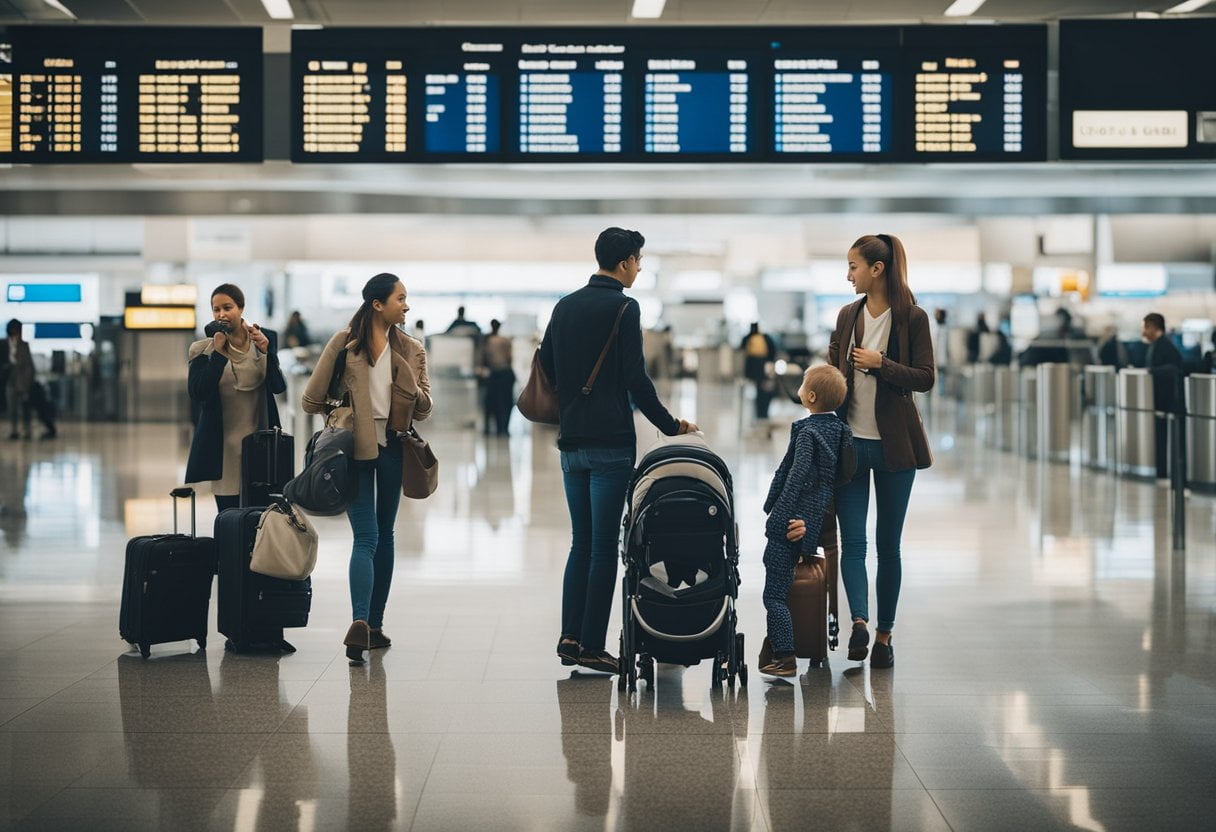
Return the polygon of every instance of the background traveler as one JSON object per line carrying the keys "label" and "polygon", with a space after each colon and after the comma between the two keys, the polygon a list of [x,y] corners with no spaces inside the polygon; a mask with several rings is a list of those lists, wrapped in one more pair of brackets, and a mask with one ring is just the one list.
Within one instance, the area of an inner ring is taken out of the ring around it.
{"label": "background traveler", "polygon": [[749,334],[744,337],[740,347],[744,353],[744,376],[755,384],[755,417],[757,421],[768,420],[769,409],[775,392],[775,382],[772,365],[777,356],[776,345],[773,338],[766,334],[761,333],[759,323],[752,322]]}
{"label": "background traveler", "polygon": [[877,509],[877,627],[871,667],[893,667],[894,656],[891,644],[902,574],[900,551],[902,532],[916,470],[929,467],[932,461],[928,443],[912,393],[930,391],[935,381],[935,361],[927,314],[917,305],[907,282],[907,259],[901,242],[895,235],[879,235],[860,237],[848,253],[848,279],[863,299],[841,308],[829,347],[829,362],[842,371],[848,384],[848,396],[840,411],[853,431],[858,466],[854,478],[836,493],[836,509],[841,535],[841,571],[855,627],[849,642],[849,659],[862,661],[868,653],[869,594],[865,561],[867,544],[866,529],[872,475]]}
{"label": "background traveler", "polygon": [[[11,423],[10,440],[31,438],[31,414],[29,398],[34,379],[34,367],[28,343],[22,339],[22,323],[16,319],[11,319],[6,326],[6,338],[4,346],[6,351],[8,370],[5,386],[6,401]],[[23,433],[19,433],[19,425],[23,425]]]}
{"label": "background traveler", "polygon": [[308,346],[312,343],[312,339],[299,311],[293,311],[284,330],[283,337],[284,345],[291,348]]}
{"label": "background traveler", "polygon": [[394,274],[382,273],[371,278],[362,290],[363,302],[347,326],[330,338],[302,395],[302,409],[309,413],[324,413],[332,409],[327,393],[340,355],[346,355],[339,386],[350,402],[332,415],[349,421],[354,433],[359,492],[346,511],[354,535],[349,568],[352,622],[344,638],[348,660],[362,663],[364,651],[390,646],[391,641],[383,631],[383,619],[394,567],[394,526],[402,494],[403,450],[400,437],[413,423],[430,417],[432,405],[424,346],[401,330],[408,309],[405,287]]}
{"label": "background traveler", "polygon": [[[1161,412],[1176,413],[1181,417],[1184,411],[1182,387],[1183,371],[1183,358],[1177,347],[1166,334],[1164,316],[1158,313],[1150,313],[1143,318],[1142,337],[1149,345],[1145,362],[1153,383],[1154,409]],[[1165,417],[1155,417],[1156,475],[1159,480],[1169,477],[1169,464],[1168,425]],[[1180,418],[1175,424],[1180,426],[1182,422]]]}
{"label": "background traveler", "polygon": [[514,404],[514,393],[515,375],[512,367],[513,359],[512,341],[500,333],[501,321],[491,320],[491,333],[484,340],[481,350],[481,363],[485,378],[484,401],[484,433],[488,436],[494,429],[500,437],[509,434],[509,422]]}
{"label": "background traveler", "polygon": [[[697,430],[696,425],[673,417],[662,404],[646,371],[643,355],[639,304],[622,293],[633,285],[640,269],[644,239],[639,232],[612,227],[602,232],[594,244],[598,270],[582,288],[562,298],[555,307],[539,350],[544,373],[553,381],[559,402],[560,422],[558,443],[572,531],[572,542],[564,574],[561,631],[557,652],[563,663],[611,673],[618,672],[618,660],[604,649],[616,579],[618,556],[617,545],[625,497],[635,460],[636,438],[630,396],[648,420],[668,436]],[[584,387],[624,304],[619,330],[590,393],[584,394]]]}
{"label": "background traveler", "polygon": [[195,430],[187,462],[186,483],[211,482],[218,510],[238,507],[241,484],[241,446],[244,438],[255,431],[281,427],[275,395],[286,391],[286,382],[280,368],[276,350],[277,334],[242,319],[246,296],[234,284],[222,284],[213,291],[211,297],[213,320],[222,324],[213,336],[193,343],[188,352],[189,370],[188,387]]}

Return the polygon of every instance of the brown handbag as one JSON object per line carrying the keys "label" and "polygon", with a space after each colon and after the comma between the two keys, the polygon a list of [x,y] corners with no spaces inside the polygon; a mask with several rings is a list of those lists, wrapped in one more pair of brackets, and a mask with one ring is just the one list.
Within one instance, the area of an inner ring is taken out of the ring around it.
{"label": "brown handbag", "polygon": [[[516,405],[522,415],[530,421],[543,424],[558,425],[560,421],[558,400],[555,387],[546,374],[540,360],[540,348],[534,352],[529,377],[517,401]],[[581,389],[582,395],[589,395],[608,352],[617,336],[623,315],[628,305],[628,300],[619,309],[610,334],[585,384]]]}
{"label": "brown handbag", "polygon": [[439,463],[428,442],[420,436],[415,427],[411,426],[407,432],[400,434],[403,455],[402,492],[404,496],[414,499],[425,499],[435,492],[438,483]]}

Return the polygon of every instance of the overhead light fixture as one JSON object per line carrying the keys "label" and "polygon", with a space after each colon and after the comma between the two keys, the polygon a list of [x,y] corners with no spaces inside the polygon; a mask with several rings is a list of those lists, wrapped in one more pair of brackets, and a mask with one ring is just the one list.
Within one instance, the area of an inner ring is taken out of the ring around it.
{"label": "overhead light fixture", "polygon": [[948,17],[964,17],[972,15],[984,4],[985,0],[956,0],[945,10],[944,15]]}
{"label": "overhead light fixture", "polygon": [[58,0],[42,0],[46,5],[76,20],[77,16],[67,8]]}
{"label": "overhead light fixture", "polygon": [[260,0],[268,15],[273,19],[280,20],[293,19],[294,15],[289,0]]}
{"label": "overhead light fixture", "polygon": [[1165,10],[1163,14],[1184,14],[1196,11],[1210,4],[1214,0],[1184,0],[1186,1]]}
{"label": "overhead light fixture", "polygon": [[665,6],[666,0],[634,0],[631,16],[634,18],[653,19],[660,18],[663,12]]}

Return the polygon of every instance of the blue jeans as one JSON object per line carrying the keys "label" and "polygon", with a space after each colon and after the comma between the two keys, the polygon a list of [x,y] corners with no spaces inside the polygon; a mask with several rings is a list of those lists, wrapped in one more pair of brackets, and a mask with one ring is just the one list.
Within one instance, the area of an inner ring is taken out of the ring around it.
{"label": "blue jeans", "polygon": [[841,572],[852,618],[869,621],[866,561],[867,542],[866,529],[869,506],[871,471],[874,479],[877,508],[876,545],[878,562],[877,577],[878,631],[891,632],[894,626],[902,574],[900,551],[902,532],[916,470],[912,468],[891,472],[884,459],[881,440],[855,439],[857,470],[853,480],[836,492],[835,503],[841,536]]}
{"label": "blue jeans", "polygon": [[380,448],[377,460],[357,461],[358,495],[346,510],[354,536],[349,569],[349,579],[352,608],[352,620],[364,620],[373,628],[381,627],[394,567],[394,525],[400,501],[403,459],[400,439],[392,435],[385,446]]}
{"label": "blue jeans", "polygon": [[565,490],[572,527],[572,543],[564,574],[562,610],[562,635],[577,638],[583,650],[604,650],[616,580],[619,537],[626,493],[633,469],[635,452],[633,448],[587,448],[560,452]]}

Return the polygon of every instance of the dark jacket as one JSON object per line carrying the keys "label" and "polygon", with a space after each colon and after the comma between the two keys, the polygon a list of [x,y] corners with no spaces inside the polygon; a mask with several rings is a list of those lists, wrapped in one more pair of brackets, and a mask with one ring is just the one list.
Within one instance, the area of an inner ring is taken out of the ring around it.
{"label": "dark jacket", "polygon": [[800,544],[788,544],[795,549],[813,555],[819,541],[821,526],[833,500],[838,458],[841,448],[852,444],[852,431],[835,413],[809,416],[793,423],[786,453],[773,478],[763,509],[768,515],[765,530],[767,539],[784,545],[790,519],[803,519],[806,524],[806,532]]}
{"label": "dark jacket", "polygon": [[[195,430],[188,458],[185,482],[190,483],[213,481],[223,478],[224,436],[222,404],[219,392],[220,377],[228,365],[228,359],[219,352],[198,354],[189,364],[188,388]],[[266,379],[263,387],[267,410],[266,424],[272,428],[281,426],[274,395],[286,392],[286,383],[277,359],[277,335],[273,330],[262,329],[269,341],[268,345]]]}
{"label": "dark jacket", "polygon": [[1154,394],[1154,406],[1156,410],[1168,412],[1181,412],[1183,408],[1182,381],[1184,375],[1182,355],[1169,336],[1164,334],[1149,346],[1146,358],[1146,366],[1152,378]]}
{"label": "dark jacket", "polygon": [[[586,286],[562,298],[556,305],[540,347],[540,361],[547,376],[553,381],[558,398],[560,427],[558,445],[563,451],[589,447],[635,447],[636,437],[629,399],[630,395],[647,419],[666,435],[676,435],[680,425],[660,401],[644,365],[639,303],[623,295],[623,284],[609,277],[593,275]],[[616,339],[609,351],[589,396],[581,392],[605,344],[622,303],[627,304]]]}
{"label": "dark jacket", "polygon": [[[876,419],[887,465],[893,471],[928,467],[933,463],[930,448],[912,393],[929,391],[935,383],[935,362],[927,315],[920,307],[914,305],[906,316],[892,318],[890,337],[878,375],[876,402]],[[849,360],[854,343],[853,326],[865,326],[861,311],[865,297],[841,308],[829,347],[829,363],[838,368],[847,380],[848,395],[838,414],[846,421],[853,390],[853,376]]]}

